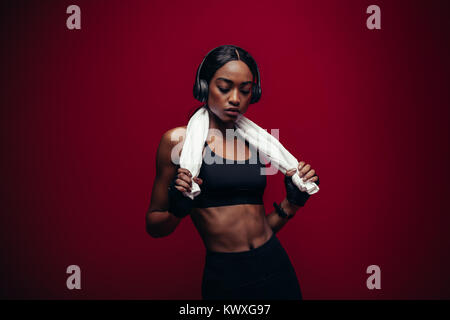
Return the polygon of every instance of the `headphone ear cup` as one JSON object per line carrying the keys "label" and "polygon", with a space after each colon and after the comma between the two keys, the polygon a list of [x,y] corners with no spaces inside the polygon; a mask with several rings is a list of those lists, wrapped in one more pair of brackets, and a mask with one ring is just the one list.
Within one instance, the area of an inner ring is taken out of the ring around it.
{"label": "headphone ear cup", "polygon": [[198,100],[202,102],[206,102],[208,97],[208,85],[206,81],[207,80],[200,79],[199,82],[199,98]]}
{"label": "headphone ear cup", "polygon": [[251,103],[255,103],[258,102],[261,96],[261,90],[260,86],[256,84],[252,88],[252,92]]}
{"label": "headphone ear cup", "polygon": [[194,97],[195,99],[200,100],[200,85],[198,81],[196,81],[194,85],[194,91],[193,89]]}

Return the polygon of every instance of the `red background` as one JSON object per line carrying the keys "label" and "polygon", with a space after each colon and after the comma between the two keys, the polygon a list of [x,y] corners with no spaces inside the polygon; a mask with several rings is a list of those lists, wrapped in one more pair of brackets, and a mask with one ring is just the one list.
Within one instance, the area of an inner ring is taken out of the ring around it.
{"label": "red background", "polygon": [[[154,239],[145,233],[145,213],[149,205],[155,171],[155,152],[164,131],[187,124],[188,113],[201,104],[192,98],[192,87],[198,65],[209,50],[223,44],[235,44],[252,53],[260,68],[263,94],[259,103],[252,105],[246,115],[265,129],[280,129],[280,141],[300,160],[308,161],[321,177],[321,190],[278,234],[295,267],[305,299],[450,299],[449,206],[445,200],[449,193],[449,87],[448,2],[430,1],[192,1],[78,1],[4,1],[1,10],[1,175],[2,185],[0,293],[3,298],[74,299],[199,299],[204,259],[204,246],[189,217],[169,237]],[[282,173],[269,177],[265,198],[266,211],[270,213],[272,201],[281,201],[285,194]],[[81,266],[82,290],[66,289],[66,267],[73,264]],[[81,30],[66,29],[66,8],[73,3],[81,7]],[[381,7],[381,30],[366,29],[366,8],[373,3]],[[366,289],[366,268],[373,263],[381,267],[381,290]]]}

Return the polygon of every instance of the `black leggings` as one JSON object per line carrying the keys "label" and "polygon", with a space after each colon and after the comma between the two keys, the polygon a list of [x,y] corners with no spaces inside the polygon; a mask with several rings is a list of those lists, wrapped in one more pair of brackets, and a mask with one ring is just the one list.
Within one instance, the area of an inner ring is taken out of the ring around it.
{"label": "black leggings", "polygon": [[259,247],[248,251],[238,252],[215,252],[207,250],[206,255],[202,284],[202,299],[207,300],[237,299],[242,300],[247,299],[302,300],[301,291],[295,271],[285,250],[274,233],[270,239]]}

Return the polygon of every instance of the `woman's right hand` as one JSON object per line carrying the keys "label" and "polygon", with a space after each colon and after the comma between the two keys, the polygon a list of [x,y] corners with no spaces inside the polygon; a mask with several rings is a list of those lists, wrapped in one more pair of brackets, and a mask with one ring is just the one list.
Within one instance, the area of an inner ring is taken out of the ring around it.
{"label": "woman's right hand", "polygon": [[189,170],[188,170],[184,168],[178,168],[177,173],[175,176],[174,181],[174,187],[181,192],[190,192],[192,187],[192,180],[196,182],[197,184],[201,185],[203,182],[201,178],[196,177],[192,178],[192,175]]}
{"label": "woman's right hand", "polygon": [[[179,218],[183,218],[189,214],[193,206],[194,202],[191,198],[184,196],[183,193],[186,192],[191,191],[192,183],[192,174],[186,169],[182,168],[178,168],[177,173],[172,181],[171,185],[168,188],[168,198],[169,206],[168,211]],[[202,179],[193,177],[193,180],[200,185],[203,183]]]}

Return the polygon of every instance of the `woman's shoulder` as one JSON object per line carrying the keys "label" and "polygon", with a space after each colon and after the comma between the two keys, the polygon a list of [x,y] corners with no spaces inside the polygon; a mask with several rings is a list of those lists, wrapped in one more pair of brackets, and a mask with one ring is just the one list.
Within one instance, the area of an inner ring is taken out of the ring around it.
{"label": "woman's shoulder", "polygon": [[186,133],[187,126],[179,126],[181,127],[177,127],[167,130],[163,135],[161,140],[165,143],[164,144],[172,145],[172,146],[177,144],[182,140],[184,141]]}
{"label": "woman's shoulder", "polygon": [[174,149],[179,150],[180,148],[176,145],[180,144],[182,148],[184,143],[185,133],[187,126],[180,126],[182,127],[177,127],[167,130],[162,136],[158,147],[157,154],[157,159],[159,166],[168,165],[171,163],[172,155]]}

